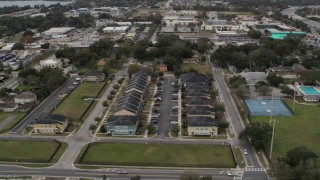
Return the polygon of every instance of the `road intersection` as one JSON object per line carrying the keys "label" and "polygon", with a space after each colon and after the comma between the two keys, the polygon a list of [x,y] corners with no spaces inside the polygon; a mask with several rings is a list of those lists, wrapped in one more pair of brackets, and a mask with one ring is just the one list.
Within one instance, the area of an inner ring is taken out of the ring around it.
{"label": "road intersection", "polygon": [[[103,169],[95,170],[84,170],[78,169],[74,166],[74,162],[83,147],[87,144],[93,142],[115,142],[138,143],[165,143],[188,144],[227,144],[248,150],[249,154],[245,156],[245,161],[247,165],[247,169],[230,169],[234,172],[239,172],[242,176],[260,180],[269,179],[264,169],[262,169],[260,163],[252,146],[239,140],[238,137],[240,131],[244,129],[244,127],[239,114],[231,97],[230,92],[224,80],[224,76],[222,72],[217,66],[213,65],[212,66],[214,73],[215,84],[219,91],[219,95],[226,108],[226,116],[231,125],[230,131],[236,136],[232,139],[227,140],[219,139],[185,139],[163,138],[122,138],[98,137],[92,136],[89,129],[90,125],[95,123],[94,119],[100,115],[105,109],[102,105],[103,101],[110,93],[114,84],[120,79],[126,75],[128,64],[125,64],[120,71],[116,74],[114,79],[102,96],[94,109],[77,133],[65,137],[39,136],[23,136],[17,133],[8,134],[8,135],[0,137],[0,139],[55,139],[59,141],[63,141],[68,143],[68,147],[60,159],[59,162],[52,166],[47,168],[26,168],[18,166],[0,166],[0,175],[30,175],[53,176],[89,177],[101,177],[104,173],[109,177],[114,177],[117,179],[122,178],[127,179],[129,175],[120,175],[116,174],[110,170]],[[139,175],[143,177],[143,179],[178,179],[182,172],[187,168],[172,168],[166,169],[158,168],[124,167],[117,167],[125,170],[131,175]],[[203,169],[199,169],[195,168],[195,171],[201,175],[211,175],[217,179],[231,179],[234,177],[228,177],[226,172],[231,170]],[[19,125],[19,127],[16,131],[21,132],[22,125]],[[171,85],[174,80],[170,79],[167,84]]]}

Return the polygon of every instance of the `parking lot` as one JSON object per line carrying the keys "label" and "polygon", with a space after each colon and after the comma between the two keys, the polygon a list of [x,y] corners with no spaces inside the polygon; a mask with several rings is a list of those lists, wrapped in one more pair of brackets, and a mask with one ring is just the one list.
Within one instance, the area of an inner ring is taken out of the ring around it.
{"label": "parking lot", "polygon": [[[174,76],[167,76],[162,79],[158,81],[163,82],[162,86],[158,86],[158,90],[155,96],[155,99],[160,99],[157,101],[155,101],[155,104],[154,109],[157,109],[159,113],[153,113],[158,115],[158,117],[156,118],[151,118],[151,121],[158,127],[157,130],[157,138],[162,138],[169,137],[169,135],[170,129],[172,125],[178,122],[178,96],[172,94],[178,94],[178,92],[173,92],[174,87],[173,89],[172,83],[174,83],[176,79]],[[162,103],[158,103],[156,102],[161,102]]]}

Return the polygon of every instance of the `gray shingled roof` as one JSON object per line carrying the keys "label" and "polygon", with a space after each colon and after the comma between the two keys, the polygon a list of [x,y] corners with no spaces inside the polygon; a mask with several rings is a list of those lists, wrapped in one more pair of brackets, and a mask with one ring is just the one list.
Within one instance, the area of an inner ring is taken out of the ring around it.
{"label": "gray shingled roof", "polygon": [[110,117],[107,121],[108,124],[119,125],[126,125],[124,126],[132,125],[136,125],[138,120],[138,117],[136,116],[112,116],[114,117]]}
{"label": "gray shingled roof", "polygon": [[210,115],[215,114],[215,113],[214,109],[206,106],[188,106],[187,109],[187,114],[194,115]]}
{"label": "gray shingled roof", "polygon": [[213,105],[213,101],[211,99],[203,97],[187,97],[186,101],[187,105]]}
{"label": "gray shingled roof", "polygon": [[191,73],[186,73],[181,75],[180,78],[181,76],[181,81],[184,85],[187,82],[208,82],[208,79],[206,75],[201,74],[194,72],[189,72]]}
{"label": "gray shingled roof", "polygon": [[35,120],[35,123],[38,124],[61,124],[65,123],[66,119],[67,120],[65,116],[61,115],[49,114],[43,113],[45,114],[41,114],[38,119]]}
{"label": "gray shingled roof", "polygon": [[218,127],[219,121],[219,120],[214,119],[210,117],[197,116],[195,117],[187,117],[187,125],[190,126],[214,126]]}

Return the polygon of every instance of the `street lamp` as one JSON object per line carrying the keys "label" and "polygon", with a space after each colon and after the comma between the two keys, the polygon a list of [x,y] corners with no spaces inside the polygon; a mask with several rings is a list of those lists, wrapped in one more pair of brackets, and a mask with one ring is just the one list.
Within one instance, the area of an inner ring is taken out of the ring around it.
{"label": "street lamp", "polygon": [[274,139],[275,125],[276,121],[277,120],[273,119],[273,125],[272,132],[272,136],[270,148],[270,150],[269,154],[270,152],[269,156],[270,160],[272,159],[272,155],[273,145]]}

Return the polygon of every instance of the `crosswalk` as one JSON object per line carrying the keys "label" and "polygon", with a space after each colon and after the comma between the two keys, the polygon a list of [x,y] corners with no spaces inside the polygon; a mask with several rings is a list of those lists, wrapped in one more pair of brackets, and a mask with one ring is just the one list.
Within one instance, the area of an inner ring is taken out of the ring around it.
{"label": "crosswalk", "polygon": [[265,169],[261,168],[245,168],[244,171],[252,171],[250,172],[255,171],[265,171]]}

